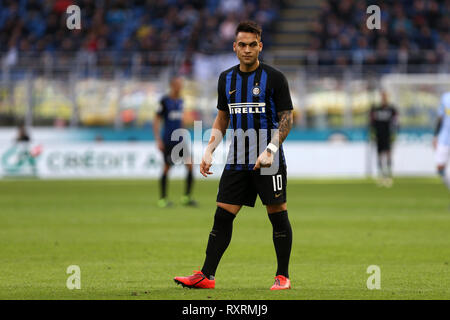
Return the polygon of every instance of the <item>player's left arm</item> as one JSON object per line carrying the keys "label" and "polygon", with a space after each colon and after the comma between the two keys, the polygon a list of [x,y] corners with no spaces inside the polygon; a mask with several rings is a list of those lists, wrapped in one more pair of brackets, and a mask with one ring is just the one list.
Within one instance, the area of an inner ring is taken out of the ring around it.
{"label": "player's left arm", "polygon": [[391,141],[392,142],[394,142],[396,140],[397,134],[398,134],[400,130],[400,126],[398,117],[398,113],[397,109],[394,108],[393,113],[392,124]]}
{"label": "player's left arm", "polygon": [[279,120],[279,128],[275,132],[267,148],[262,152],[258,158],[254,168],[255,170],[261,167],[270,167],[272,164],[274,159],[274,155],[277,151],[288,135],[293,125],[293,114],[292,110],[285,110],[277,113]]}
{"label": "player's left arm", "polygon": [[279,120],[279,126],[271,140],[270,144],[274,145],[278,148],[284,141],[292,128],[293,124],[293,114],[292,110],[286,110],[277,113]]}
{"label": "player's left arm", "polygon": [[276,91],[274,98],[276,106],[280,106],[277,112],[278,120],[278,129],[274,133],[268,146],[259,156],[256,162],[254,169],[255,170],[261,167],[270,167],[273,162],[275,153],[276,153],[288,135],[293,125],[293,108],[287,80],[281,73],[275,83],[277,84]]}

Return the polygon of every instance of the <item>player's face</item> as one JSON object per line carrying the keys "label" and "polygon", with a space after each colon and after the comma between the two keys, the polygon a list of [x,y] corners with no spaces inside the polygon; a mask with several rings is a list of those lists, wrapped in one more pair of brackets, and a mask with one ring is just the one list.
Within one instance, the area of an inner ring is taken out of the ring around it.
{"label": "player's face", "polygon": [[386,92],[382,92],[381,96],[382,102],[382,103],[384,106],[387,105],[388,101],[388,97]]}
{"label": "player's face", "polygon": [[182,78],[176,78],[172,80],[171,85],[172,90],[175,94],[179,94],[181,92],[183,84],[183,82]]}
{"label": "player's face", "polygon": [[259,54],[262,50],[263,45],[256,34],[248,32],[239,32],[236,37],[236,39],[233,45],[233,49],[236,53],[240,63],[249,66],[253,66],[257,61]]}

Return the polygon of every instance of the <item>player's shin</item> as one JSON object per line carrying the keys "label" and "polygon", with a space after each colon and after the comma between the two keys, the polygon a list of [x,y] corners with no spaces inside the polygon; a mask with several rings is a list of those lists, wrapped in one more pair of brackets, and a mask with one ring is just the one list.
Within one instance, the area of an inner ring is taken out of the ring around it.
{"label": "player's shin", "polygon": [[165,173],[163,173],[160,180],[160,198],[162,199],[166,198],[167,184],[167,174]]}
{"label": "player's shin", "polygon": [[438,173],[441,178],[441,179],[448,189],[450,190],[450,177],[448,177],[446,176],[446,172],[445,168],[440,168],[439,170],[438,168]]}
{"label": "player's shin", "polygon": [[289,279],[288,269],[292,243],[292,231],[287,211],[282,211],[280,212],[272,213],[268,214],[268,215],[273,227],[273,241],[276,253],[278,265],[276,275],[282,275]]}
{"label": "player's shin", "polygon": [[378,173],[379,177],[383,177],[384,176],[383,165],[383,159],[381,154],[378,154],[377,161]]}
{"label": "player's shin", "polygon": [[390,178],[392,178],[392,159],[390,155],[388,155],[386,160],[386,164],[387,176]]}
{"label": "player's shin", "polygon": [[232,230],[233,222],[235,215],[220,207],[217,208],[214,219],[214,224],[209,236],[206,252],[206,256],[204,264],[201,271],[202,271],[204,275],[210,278],[215,275],[216,270],[220,260],[223,254],[227,248],[231,240],[232,234]]}
{"label": "player's shin", "polygon": [[186,186],[185,195],[190,196],[193,182],[193,174],[192,169],[189,169],[186,178]]}

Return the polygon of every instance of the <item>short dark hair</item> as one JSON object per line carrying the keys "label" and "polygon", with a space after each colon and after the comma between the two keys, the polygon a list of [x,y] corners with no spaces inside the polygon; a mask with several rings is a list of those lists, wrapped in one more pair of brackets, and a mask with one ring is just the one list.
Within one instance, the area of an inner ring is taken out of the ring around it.
{"label": "short dark hair", "polygon": [[247,21],[243,21],[239,23],[236,29],[235,35],[238,36],[236,35],[240,32],[248,32],[256,34],[258,38],[259,37],[261,40],[262,30],[261,28],[256,22],[248,20]]}

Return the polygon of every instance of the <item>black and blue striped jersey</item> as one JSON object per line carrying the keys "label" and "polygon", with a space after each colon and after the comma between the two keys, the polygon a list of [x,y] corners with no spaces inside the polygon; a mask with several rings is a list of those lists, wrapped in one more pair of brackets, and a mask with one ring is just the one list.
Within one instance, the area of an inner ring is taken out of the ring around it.
{"label": "black and blue striped jersey", "polygon": [[[278,112],[293,109],[287,78],[278,70],[264,63],[260,63],[257,69],[251,72],[241,72],[238,65],[221,73],[218,83],[218,109],[228,112],[230,116],[230,129],[234,130],[225,169],[240,170],[252,170],[259,154],[264,151],[271,139],[273,130],[278,128]],[[282,146],[280,146],[278,154],[282,165],[286,165]]]}
{"label": "black and blue striped jersey", "polygon": [[171,138],[172,132],[177,129],[182,128],[183,108],[183,101],[181,98],[177,99],[172,98],[166,95],[161,98],[160,102],[160,106],[158,110],[157,109],[157,114],[163,118],[164,122],[163,137],[163,141],[165,145],[175,145],[180,141],[172,141]]}

